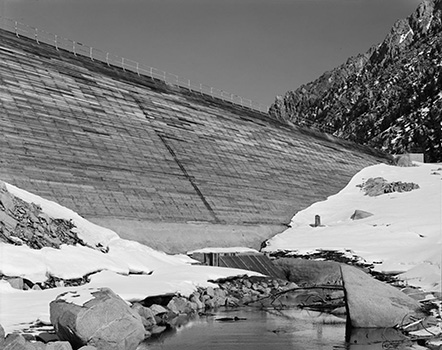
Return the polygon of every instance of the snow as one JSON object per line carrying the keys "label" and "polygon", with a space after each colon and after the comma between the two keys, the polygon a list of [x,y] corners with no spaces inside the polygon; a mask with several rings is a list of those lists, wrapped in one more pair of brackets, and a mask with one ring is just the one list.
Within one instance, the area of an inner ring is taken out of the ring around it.
{"label": "snow", "polygon": [[88,221],[73,211],[54,202],[45,199],[9,184],[5,183],[7,191],[27,202],[40,205],[43,211],[51,217],[69,220],[72,220],[78,229],[77,233],[79,238],[83,240],[86,243],[92,246],[96,246],[99,244],[106,247],[111,240],[118,239],[118,235],[111,230],[94,224]]}
{"label": "snow", "polygon": [[57,299],[59,300],[63,300],[69,303],[76,304],[74,305],[82,306],[89,301],[93,299],[94,299],[94,295],[91,293],[98,291],[98,289],[96,289],[90,288],[90,289],[78,291],[69,291],[65,293],[58,296]]}
{"label": "snow", "polygon": [[[269,240],[265,251],[270,252],[287,250],[305,254],[321,250],[333,250],[343,252],[350,252],[370,263],[374,263],[376,270],[386,272],[398,272],[403,273],[402,277],[411,285],[421,287],[428,291],[440,291],[442,236],[442,165],[417,163],[412,167],[400,167],[381,164],[369,167],[356,174],[343,190],[324,201],[316,203],[304,210],[297,213],[293,218],[289,229]],[[383,177],[389,182],[401,181],[417,183],[421,188],[408,192],[396,192],[375,197],[366,196],[358,185],[373,177]],[[356,209],[367,211],[375,215],[364,219],[354,221],[349,219]],[[315,215],[320,215],[323,227],[312,227]]]}
{"label": "snow", "polygon": [[[74,212],[57,204],[6,183],[7,191],[24,200],[41,206],[43,212],[53,218],[60,218],[71,220],[75,223],[78,236],[90,246],[75,246],[63,245],[58,249],[46,247],[40,250],[32,249],[26,246],[16,246],[0,242],[0,274],[25,278],[35,283],[46,281],[50,276],[65,279],[79,278],[90,274],[90,282],[82,286],[74,287],[61,287],[43,290],[29,290],[25,291],[14,289],[4,280],[0,280],[0,323],[7,333],[28,328],[33,323],[39,321],[50,325],[49,312],[49,303],[65,292],[65,298],[80,305],[91,298],[91,291],[104,287],[108,287],[125,300],[129,302],[142,300],[147,297],[171,293],[178,293],[187,297],[199,287],[217,286],[209,281],[238,275],[259,275],[261,274],[245,270],[193,265],[198,262],[185,255],[169,255],[136,242],[122,239],[115,232],[89,222]],[[92,247],[108,247],[107,253]]]}
{"label": "snow", "polygon": [[[442,230],[442,165],[417,163],[415,167],[404,168],[380,164],[365,169],[356,175],[342,191],[297,213],[293,218],[289,229],[271,239],[265,251],[291,250],[304,253],[325,249],[335,250],[356,255],[376,265],[376,270],[402,272],[401,277],[411,285],[419,286],[428,291],[440,291]],[[69,292],[64,297],[79,304],[90,299],[92,291],[106,286],[130,303],[147,297],[170,293],[179,293],[187,297],[198,287],[216,286],[210,281],[236,275],[255,274],[249,271],[196,265],[196,261],[185,255],[168,255],[136,242],[122,239],[113,231],[94,225],[72,211],[54,203],[7,184],[8,191],[26,201],[40,205],[45,213],[51,217],[72,220],[77,227],[77,233],[89,246],[72,246],[62,245],[60,249],[46,248],[35,250],[28,247],[0,243],[0,274],[8,276],[20,276],[35,282],[43,282],[50,276],[66,279],[78,278],[88,274],[91,281],[83,286],[24,291],[14,289],[4,280],[0,280],[0,323],[8,333],[25,329],[38,320],[49,325],[49,303],[61,294]],[[415,182],[421,187],[410,192],[385,194],[377,197],[365,196],[358,186],[370,177],[382,177],[389,181]],[[208,253],[257,252],[246,247],[219,248],[214,247],[197,250],[189,253]],[[367,211],[375,215],[364,219],[352,221],[350,217],[356,209]],[[312,227],[316,213],[321,216],[322,227]],[[107,253],[92,247],[108,247]]]}

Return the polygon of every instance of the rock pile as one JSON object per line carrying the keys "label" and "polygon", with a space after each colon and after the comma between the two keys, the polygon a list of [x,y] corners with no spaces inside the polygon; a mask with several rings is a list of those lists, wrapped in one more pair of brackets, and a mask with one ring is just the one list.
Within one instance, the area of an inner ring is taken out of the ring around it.
{"label": "rock pile", "polygon": [[154,298],[150,298],[132,305],[132,309],[136,311],[141,317],[144,326],[148,336],[157,334],[169,329],[173,329],[185,322],[193,315],[221,307],[235,307],[255,303],[265,303],[271,296],[290,289],[297,287],[295,283],[283,280],[277,280],[267,277],[253,277],[244,276],[214,281],[219,287],[199,288],[188,297],[177,295],[169,296],[169,298],[157,298],[156,301],[162,304],[153,303]]}
{"label": "rock pile", "polygon": [[0,242],[17,245],[26,245],[34,249],[40,249],[44,247],[49,247],[58,248],[63,244],[74,245],[78,244],[85,245],[83,241],[79,239],[75,231],[75,226],[70,220],[51,218],[42,211],[41,207],[32,203],[28,203],[9,193],[4,183],[0,182]]}
{"label": "rock pile", "polygon": [[366,181],[358,186],[364,191],[365,195],[372,196],[378,196],[384,194],[396,192],[408,192],[417,189],[419,189],[419,185],[414,183],[400,182],[402,181],[392,182],[388,182],[384,178],[380,177],[370,178]]}
{"label": "rock pile", "polygon": [[[142,301],[133,303],[130,307],[125,309],[126,318],[122,318],[122,311],[126,305],[118,302],[119,297],[109,290],[90,292],[94,297],[87,301],[82,305],[77,305],[82,297],[71,293],[71,298],[63,294],[51,303],[51,320],[58,334],[47,343],[41,342],[42,337],[29,334],[25,336],[17,334],[9,334],[6,338],[3,330],[0,325],[0,349],[9,350],[15,349],[38,350],[69,350],[81,348],[81,350],[124,349],[134,348],[133,344],[171,329],[175,329],[184,324],[192,317],[198,314],[207,316],[206,312],[221,307],[234,307],[253,304],[260,306],[266,305],[273,300],[272,296],[297,287],[295,283],[284,280],[278,280],[268,277],[255,277],[242,276],[212,281],[217,287],[199,288],[188,297],[175,294],[149,297]],[[109,300],[116,304],[118,310],[114,314],[119,321],[123,319],[123,325],[115,328],[114,324],[119,322],[110,322],[111,331],[108,335],[104,335],[104,322],[110,320],[110,311]],[[132,337],[133,329],[137,329],[133,342],[128,344],[129,335],[120,335],[127,329]],[[124,326],[127,319],[134,319],[133,325],[129,327]],[[118,344],[117,339],[126,339],[124,344]],[[92,307],[98,310],[92,318]],[[97,330],[99,337],[93,332],[94,326]],[[104,341],[105,338],[112,341]]]}
{"label": "rock pile", "polygon": [[70,279],[63,279],[53,276],[49,276],[47,280],[42,282],[37,282],[35,283],[25,278],[19,277],[15,277],[7,276],[0,274],[0,280],[6,280],[13,288],[21,290],[41,290],[62,287],[73,287],[83,285],[90,281],[89,275],[86,275],[80,278]]}
{"label": "rock pile", "polygon": [[[32,342],[26,340],[24,336],[14,333],[8,334],[6,337],[4,330],[0,324],[0,349],[5,350],[72,350],[72,347],[70,343],[65,341],[59,341],[53,342],[46,344],[40,341],[36,341]],[[78,350],[96,350],[96,348],[92,347],[83,347]]]}

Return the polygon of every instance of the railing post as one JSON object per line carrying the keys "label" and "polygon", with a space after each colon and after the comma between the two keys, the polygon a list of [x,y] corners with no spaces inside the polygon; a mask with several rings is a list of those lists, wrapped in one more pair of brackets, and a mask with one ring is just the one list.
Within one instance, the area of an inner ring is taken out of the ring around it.
{"label": "railing post", "polygon": [[[251,99],[246,99],[241,96],[229,93],[223,90],[219,90],[207,85],[206,84],[204,89],[202,82],[199,85],[199,91],[201,95],[211,96],[213,99],[218,98],[224,101],[229,101],[234,104],[243,107],[247,107],[252,110],[266,114],[268,113],[268,106],[265,106],[259,103],[254,103]],[[190,79],[187,79],[187,85],[183,82],[182,86],[177,75],[168,73],[165,71],[156,70],[156,79],[162,79],[166,83],[175,84],[178,86],[186,87],[193,92],[198,92],[198,83],[192,86]],[[303,125],[313,128],[316,128],[326,133],[333,134],[333,128],[329,125],[318,125],[301,121]],[[29,30],[23,27],[21,29],[24,34],[24,36],[32,38],[32,29],[34,29],[34,39],[40,45],[38,28],[26,26]],[[110,60],[116,61],[113,63],[118,66],[118,60],[116,55],[113,59],[109,57],[110,53],[107,51],[105,60],[107,65],[110,67]],[[15,35],[20,38],[19,29],[19,22],[11,20],[14,24]],[[56,50],[59,50],[58,36],[55,34],[49,33],[50,35],[54,35],[54,45]],[[121,66],[123,71],[127,71],[126,66],[125,58],[121,56]],[[76,48],[77,44],[76,41],[72,41],[72,53],[77,56]],[[93,47],[89,47],[89,56],[92,61],[95,61],[93,51]],[[139,62],[131,61],[136,63],[136,72],[138,76],[141,76]],[[149,67],[149,74],[152,80],[154,80],[153,71],[154,67]],[[102,55],[98,54],[96,59],[101,62],[103,61]],[[50,38],[42,37],[43,42],[50,42]],[[133,71],[133,67],[128,61],[129,70]],[[65,49],[70,50],[69,45],[67,42]],[[175,75],[175,80],[170,79],[172,75]],[[60,44],[63,48],[63,36]],[[144,75],[147,70],[141,69]],[[78,53],[82,54],[82,47]],[[81,46],[87,46],[80,43]],[[64,40],[71,41],[68,39],[64,39]]]}

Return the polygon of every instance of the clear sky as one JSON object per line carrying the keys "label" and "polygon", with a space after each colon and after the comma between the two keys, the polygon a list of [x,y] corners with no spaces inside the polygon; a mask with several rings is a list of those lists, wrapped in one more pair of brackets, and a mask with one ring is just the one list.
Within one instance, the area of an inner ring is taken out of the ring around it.
{"label": "clear sky", "polygon": [[281,95],[319,77],[322,73],[344,63],[349,56],[368,51],[369,47],[382,41],[396,20],[407,17],[417,8],[421,0],[0,0],[0,16],[14,19],[29,25],[168,72],[193,81],[218,88],[267,105],[273,102],[276,95]]}

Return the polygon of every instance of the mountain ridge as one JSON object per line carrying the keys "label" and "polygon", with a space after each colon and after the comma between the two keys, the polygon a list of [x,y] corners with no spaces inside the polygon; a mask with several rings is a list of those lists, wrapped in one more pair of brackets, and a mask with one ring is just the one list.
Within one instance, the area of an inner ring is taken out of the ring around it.
{"label": "mountain ridge", "polygon": [[442,134],[441,129],[442,117],[442,63],[440,59],[442,52],[442,0],[425,0],[419,6],[416,11],[407,18],[398,20],[387,35],[382,43],[371,47],[367,52],[349,58],[345,63],[330,71],[326,72],[316,80],[278,97],[269,109],[270,116],[281,121],[302,126],[311,124],[328,128],[336,136],[392,153],[400,153],[417,151],[425,153],[426,161],[442,161]]}

